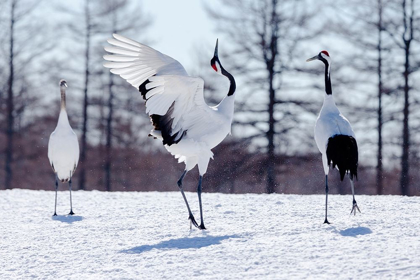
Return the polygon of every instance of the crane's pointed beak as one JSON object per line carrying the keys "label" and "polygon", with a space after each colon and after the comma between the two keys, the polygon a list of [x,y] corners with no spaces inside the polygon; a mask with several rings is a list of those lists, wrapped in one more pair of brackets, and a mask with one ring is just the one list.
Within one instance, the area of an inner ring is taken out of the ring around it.
{"label": "crane's pointed beak", "polygon": [[306,60],[306,62],[309,62],[314,60],[318,60],[318,58],[319,60],[318,55],[315,56]]}
{"label": "crane's pointed beak", "polygon": [[218,40],[217,38],[215,49],[214,56],[217,57],[218,57]]}

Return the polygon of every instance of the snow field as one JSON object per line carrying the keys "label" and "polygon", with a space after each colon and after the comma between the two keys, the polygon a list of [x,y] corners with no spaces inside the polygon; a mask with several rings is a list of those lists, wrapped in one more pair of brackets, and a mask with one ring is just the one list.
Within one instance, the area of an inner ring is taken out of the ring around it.
{"label": "snow field", "polygon": [[[205,224],[208,230],[189,229],[188,214],[180,192],[158,193],[78,191],[73,192],[73,206],[76,216],[67,216],[69,209],[69,191],[59,191],[58,196],[57,217],[53,218],[54,204],[54,192],[13,189],[0,192],[0,279],[189,279],[193,278],[202,279],[420,279],[420,197],[380,196],[357,196],[356,200],[362,212],[354,217],[349,215],[352,204],[351,196],[329,195],[329,225],[323,224],[325,195],[259,195],[255,194],[235,195],[212,193],[202,193]],[[195,216],[199,220],[197,195],[193,193],[186,193]]]}

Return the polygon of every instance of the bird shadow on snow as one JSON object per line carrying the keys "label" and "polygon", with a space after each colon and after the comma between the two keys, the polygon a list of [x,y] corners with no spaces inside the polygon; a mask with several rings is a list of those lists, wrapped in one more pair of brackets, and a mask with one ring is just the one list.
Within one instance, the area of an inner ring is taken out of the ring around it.
{"label": "bird shadow on snow", "polygon": [[66,215],[58,215],[56,216],[52,216],[52,220],[68,223],[70,224],[74,222],[82,221],[83,219],[83,217],[82,216]]}
{"label": "bird shadow on snow", "polygon": [[369,228],[360,226],[356,227],[354,227],[342,230],[338,230],[333,226],[332,225],[333,230],[337,233],[343,236],[347,236],[354,237],[361,235],[365,235],[373,233],[371,232],[373,231]]}
{"label": "bird shadow on snow", "polygon": [[154,249],[197,249],[213,245],[217,245],[221,243],[221,241],[228,239],[235,238],[240,238],[236,235],[226,235],[224,236],[211,236],[199,237],[187,238],[189,237],[167,240],[168,241],[163,241],[157,244],[151,245],[144,245],[125,250],[120,251],[120,253],[134,254],[138,254],[153,250]]}

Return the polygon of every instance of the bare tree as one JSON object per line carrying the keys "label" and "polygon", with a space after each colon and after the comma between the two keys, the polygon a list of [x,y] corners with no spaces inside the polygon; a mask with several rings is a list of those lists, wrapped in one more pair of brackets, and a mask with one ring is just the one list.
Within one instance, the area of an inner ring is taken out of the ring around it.
{"label": "bare tree", "polygon": [[[29,68],[32,61],[40,57],[42,53],[50,47],[49,44],[39,43],[39,35],[33,35],[38,27],[39,29],[39,24],[35,24],[31,21],[32,13],[38,5],[39,1],[9,0],[5,8],[8,14],[7,18],[4,22],[8,25],[5,34],[8,41],[4,44],[8,46],[7,55],[7,65],[8,73],[6,91],[7,95],[6,100],[6,125],[5,132],[6,136],[5,157],[5,188],[8,189],[12,188],[14,156],[14,145],[16,133],[16,118],[22,115],[26,106],[25,99],[20,97],[25,96],[29,88],[25,85],[29,78],[25,76],[25,69]],[[15,103],[18,99],[19,104]],[[32,48],[37,51],[31,51]]]}
{"label": "bare tree", "polygon": [[410,64],[411,44],[414,39],[414,25],[413,25],[415,14],[414,0],[411,0],[409,5],[407,5],[407,0],[401,1],[403,16],[403,24],[404,28],[402,36],[404,55],[405,58],[404,63],[404,88],[403,131],[402,155],[401,160],[401,177],[400,186],[402,195],[409,195],[409,158],[410,142],[409,119],[409,107],[410,103],[409,98],[410,90],[409,83],[410,75],[412,72],[412,65]]}
{"label": "bare tree", "polygon": [[9,76],[8,80],[7,101],[7,131],[6,129],[7,140],[5,162],[5,189],[11,189],[12,173],[12,168],[11,168],[13,157],[13,149],[14,127],[14,94],[13,90],[14,82],[14,63],[14,45],[15,37],[14,30],[15,32],[16,10],[17,0],[11,0],[10,25],[10,38],[9,45],[10,43],[9,56]]}
{"label": "bare tree", "polygon": [[[104,17],[108,19],[107,24],[103,24],[101,28],[98,32],[104,32],[108,37],[115,33],[128,33],[137,30],[144,34],[152,22],[150,18],[142,13],[142,8],[138,5],[133,5],[129,0],[109,0],[103,1],[97,6],[100,11],[99,16]],[[113,136],[113,128],[115,115],[114,108],[116,87],[121,89],[121,83],[115,82],[113,73],[106,71],[108,78],[108,82],[106,86],[106,90],[108,93],[108,99],[105,106],[107,110],[105,129],[106,140],[105,149],[105,162],[104,166],[105,178],[105,188],[107,191],[111,191],[112,158]],[[135,13],[131,12],[135,9]]]}
{"label": "bare tree", "polygon": [[403,116],[402,127],[403,125],[402,136],[401,172],[400,179],[400,190],[402,195],[409,195],[410,193],[409,187],[410,179],[409,169],[410,161],[410,96],[412,89],[410,85],[413,74],[418,68],[416,67],[415,51],[413,43],[418,39],[418,30],[417,26],[420,24],[420,20],[416,14],[416,12],[418,1],[414,0],[396,0],[392,2],[396,16],[386,29],[387,33],[392,37],[396,45],[403,53],[403,91],[404,95]]}
{"label": "bare tree", "polygon": [[87,146],[87,136],[88,114],[88,94],[90,71],[89,69],[90,65],[90,58],[91,38],[93,30],[92,20],[92,16],[89,3],[89,0],[85,0],[84,13],[84,35],[85,49],[84,58],[85,56],[84,86],[83,93],[84,91],[83,106],[83,119],[82,126],[81,149],[79,169],[80,170],[79,181],[79,189],[83,190],[85,189],[86,173],[86,168],[87,152],[86,154]]}
{"label": "bare tree", "polygon": [[377,0],[377,31],[377,45],[376,43],[378,57],[377,60],[378,91],[378,99],[377,116],[378,122],[377,126],[378,134],[378,143],[376,175],[376,182],[377,194],[382,194],[383,190],[383,142],[382,138],[383,118],[383,113],[382,111],[383,107],[382,103],[383,93],[382,59],[383,61],[383,43],[382,39],[383,35],[383,5],[382,0]]}
{"label": "bare tree", "polygon": [[[348,42],[350,42],[356,46],[352,52],[346,59],[356,72],[354,76],[357,77],[357,81],[352,81],[354,85],[360,85],[358,89],[367,92],[368,99],[375,96],[377,100],[376,104],[371,106],[369,101],[360,103],[358,110],[360,119],[372,118],[375,113],[377,122],[376,126],[378,138],[377,138],[376,169],[376,190],[377,194],[382,194],[383,190],[383,127],[385,122],[383,109],[384,105],[383,101],[384,95],[391,93],[390,85],[384,86],[384,76],[394,71],[391,64],[383,57],[388,57],[390,46],[390,41],[388,37],[384,43],[384,33],[385,27],[384,10],[387,6],[389,1],[385,0],[372,0],[370,1],[355,1],[346,6],[342,5],[345,2],[334,2],[335,6],[334,33],[341,36]],[[368,130],[373,129],[367,123],[363,123],[363,129]],[[366,79],[361,78],[360,72],[366,73]],[[377,75],[377,80],[371,80],[373,75]]]}
{"label": "bare tree", "polygon": [[[294,64],[293,56],[297,53],[299,46],[306,41],[316,36],[317,32],[310,26],[315,13],[307,11],[307,5],[305,1],[270,0],[248,1],[231,1],[219,0],[225,9],[216,9],[207,8],[210,15],[219,22],[218,29],[228,35],[229,43],[233,48],[230,62],[235,64],[233,72],[239,73],[248,92],[244,102],[238,104],[239,110],[245,114],[237,113],[235,125],[243,126],[255,132],[247,138],[258,138],[263,136],[266,142],[265,151],[266,156],[263,169],[266,176],[266,193],[272,193],[278,190],[277,172],[275,166],[281,164],[277,162],[276,154],[281,151],[281,141],[285,142],[290,132],[297,127],[299,112],[306,111],[305,105],[310,105],[304,99],[288,98],[286,92],[299,88],[284,82],[286,76],[296,74],[299,70]],[[251,94],[265,92],[264,98],[254,96],[251,102],[249,98]],[[265,105],[260,104],[261,100],[265,100]],[[251,122],[249,116],[255,117]],[[266,118],[261,117],[267,114]]]}

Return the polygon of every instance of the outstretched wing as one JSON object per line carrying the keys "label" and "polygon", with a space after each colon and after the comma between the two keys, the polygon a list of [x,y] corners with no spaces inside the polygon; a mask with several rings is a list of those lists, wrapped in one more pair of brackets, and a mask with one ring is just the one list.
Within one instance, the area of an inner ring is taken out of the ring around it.
{"label": "outstretched wing", "polygon": [[140,85],[150,77],[154,75],[175,75],[188,76],[188,74],[180,63],[176,60],[152,48],[117,34],[113,34],[114,39],[109,39],[108,41],[112,46],[105,47],[105,50],[114,54],[106,55],[103,58],[108,61],[104,66],[111,69],[111,72],[120,76],[132,85],[138,89]]}
{"label": "outstretched wing", "polygon": [[171,145],[179,142],[187,133],[189,138],[201,141],[201,138],[213,132],[212,128],[217,129],[223,121],[223,120],[216,110],[209,107],[205,102],[203,96],[203,91],[204,81],[200,78],[175,76],[171,75],[165,75],[163,76],[153,76],[140,86],[140,91],[143,97],[146,101],[146,111],[151,117],[154,129],[151,133],[153,137],[162,138],[164,144]]}
{"label": "outstretched wing", "polygon": [[121,36],[114,34],[114,39],[107,41],[117,47],[105,47],[106,51],[114,53],[116,55],[107,55],[103,57],[111,62],[104,64],[105,67],[111,68],[111,72],[119,75],[139,90],[146,101],[146,111],[150,116],[154,129],[150,134],[155,137],[163,139],[163,144],[171,145],[180,141],[187,133],[189,137],[197,140],[201,137],[212,132],[211,127],[217,128],[221,120],[216,112],[205,103],[203,95],[204,81],[200,78],[190,77],[179,62],[151,48]]}

